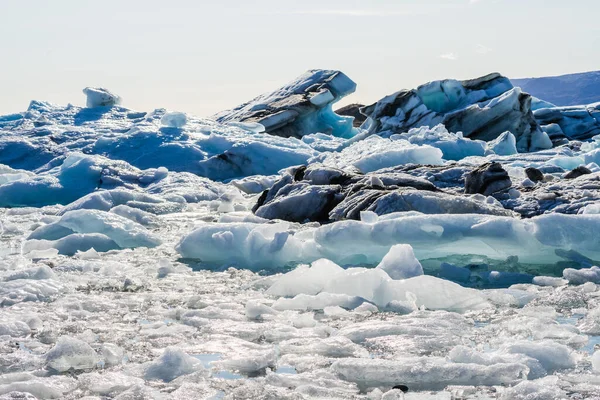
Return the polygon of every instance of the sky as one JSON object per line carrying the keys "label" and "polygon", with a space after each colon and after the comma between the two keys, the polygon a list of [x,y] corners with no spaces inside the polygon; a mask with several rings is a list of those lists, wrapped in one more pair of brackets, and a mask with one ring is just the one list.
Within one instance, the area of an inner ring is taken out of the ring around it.
{"label": "sky", "polygon": [[356,93],[343,100],[340,105],[352,102],[371,103],[388,94],[433,80],[448,78],[467,79],[496,71],[513,78],[555,75],[600,69],[600,26],[597,22],[600,6],[599,0],[372,0],[142,0],[0,0],[0,115],[24,111],[32,99],[64,104],[85,105],[85,98],[81,91],[85,86],[105,87],[121,96],[125,107],[147,111],[164,108],[205,116],[233,107],[263,93],[277,88],[310,68],[340,69],[358,84]]}

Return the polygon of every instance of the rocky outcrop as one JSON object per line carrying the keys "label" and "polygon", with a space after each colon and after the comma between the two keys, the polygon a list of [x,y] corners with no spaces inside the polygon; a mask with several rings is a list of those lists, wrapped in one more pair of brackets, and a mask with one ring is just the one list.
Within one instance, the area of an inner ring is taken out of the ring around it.
{"label": "rocky outcrop", "polygon": [[552,144],[535,119],[531,109],[531,96],[512,86],[511,81],[499,74],[495,73],[477,79],[464,81],[448,80],[430,82],[412,90],[402,90],[384,98],[372,105],[362,108],[361,112],[369,117],[362,127],[383,136],[406,132],[412,128],[423,126],[432,127],[441,123],[451,132],[462,132],[465,137],[490,141],[507,131],[511,132],[516,138],[517,149],[521,152],[550,148]]}
{"label": "rocky outcrop", "polygon": [[353,81],[340,71],[328,70],[310,70],[290,83],[272,92],[264,94],[233,109],[224,111],[212,117],[219,122],[258,123],[264,126],[266,132],[277,136],[298,138],[310,133],[328,133],[335,136],[346,137],[353,136],[353,119],[335,114],[332,109],[332,104],[355,91],[356,85]]}

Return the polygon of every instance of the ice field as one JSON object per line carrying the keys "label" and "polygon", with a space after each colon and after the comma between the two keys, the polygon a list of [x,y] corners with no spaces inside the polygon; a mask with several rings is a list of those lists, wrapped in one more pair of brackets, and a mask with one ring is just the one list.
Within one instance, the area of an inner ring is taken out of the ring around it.
{"label": "ice field", "polygon": [[355,90],[356,84],[340,71],[313,70],[274,91],[207,118],[161,109],[145,112],[126,109],[126,100],[103,88],[85,88],[86,107],[33,101],[25,112],[0,117],[0,399],[408,399],[502,399],[507,400],[600,399],[600,104],[559,107],[531,96],[498,73],[467,81],[444,80],[395,93],[361,109],[367,121],[353,127],[353,118],[333,112],[337,101]]}

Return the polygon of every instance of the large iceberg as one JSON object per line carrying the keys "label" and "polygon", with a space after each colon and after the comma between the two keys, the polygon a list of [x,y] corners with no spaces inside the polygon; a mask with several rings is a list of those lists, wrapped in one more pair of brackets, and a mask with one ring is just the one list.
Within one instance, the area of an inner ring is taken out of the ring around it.
{"label": "large iceberg", "polygon": [[286,137],[301,137],[305,135],[318,132],[331,134],[342,137],[350,137],[354,135],[353,118],[335,114],[332,109],[332,104],[355,91],[357,85],[340,71],[326,70],[310,70],[293,81],[273,92],[264,94],[231,110],[223,111],[214,116],[217,121],[223,123],[228,122],[257,123],[263,126],[266,132],[274,135]]}
{"label": "large iceberg", "polygon": [[531,109],[531,96],[512,86],[509,79],[495,73],[480,78],[466,81],[447,80],[430,82],[415,89],[399,91],[382,99],[375,104],[362,108],[361,112],[370,118],[361,126],[373,133],[385,136],[406,132],[410,129],[424,126],[433,127],[438,124],[444,124],[450,132],[462,132],[465,137],[490,141],[496,138],[505,131],[509,131],[517,137],[517,148],[521,151],[531,151],[550,148],[552,144],[535,119]]}

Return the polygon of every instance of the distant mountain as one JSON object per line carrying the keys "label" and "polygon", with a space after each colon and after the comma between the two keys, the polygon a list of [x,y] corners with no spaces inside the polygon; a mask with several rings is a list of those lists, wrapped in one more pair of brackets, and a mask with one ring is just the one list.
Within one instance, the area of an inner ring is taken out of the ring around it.
{"label": "distant mountain", "polygon": [[552,77],[548,77],[517,79],[511,79],[511,82],[516,86],[520,87],[525,91],[536,97],[559,106],[581,105],[600,102],[600,71],[593,71]]}

